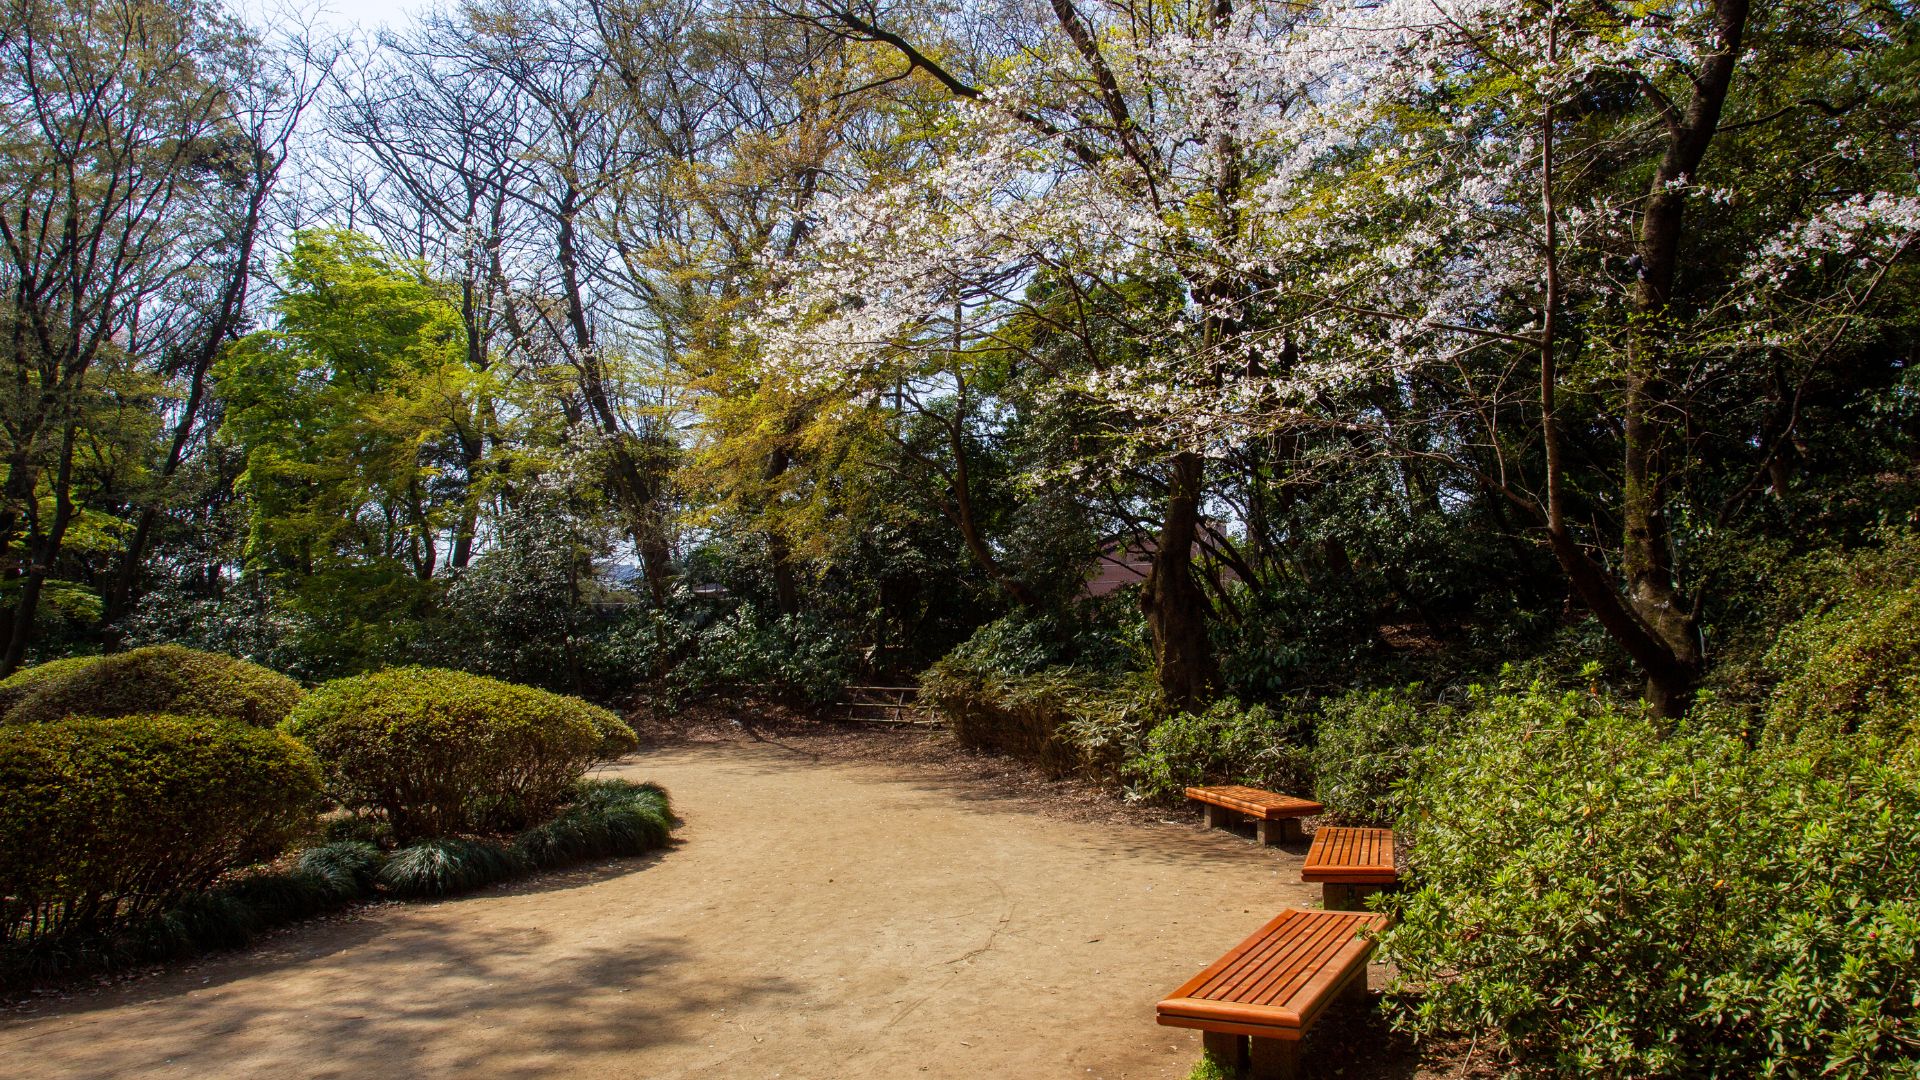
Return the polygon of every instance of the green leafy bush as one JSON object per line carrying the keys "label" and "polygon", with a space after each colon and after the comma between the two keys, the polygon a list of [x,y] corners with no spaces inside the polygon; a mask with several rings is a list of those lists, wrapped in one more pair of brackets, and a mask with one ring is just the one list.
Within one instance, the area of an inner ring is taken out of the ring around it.
{"label": "green leafy bush", "polygon": [[0,941],[18,945],[53,936],[103,931],[161,914],[233,869],[275,856],[290,841],[311,827],[321,777],[311,752],[284,735],[223,720],[151,716],[0,726],[0,890]]}
{"label": "green leafy bush", "polygon": [[0,722],[4,722],[8,714],[29,694],[44,685],[63,680],[96,663],[99,658],[95,656],[79,656],[57,659],[22,669],[0,681]]}
{"label": "green leafy bush", "polygon": [[1406,1024],[1417,1032],[1466,1031],[1503,1046],[1527,1072],[1568,1076],[1912,1076],[1920,1018],[1920,786],[1862,752],[1836,748],[1814,757],[1753,752],[1738,738],[1699,729],[1666,734],[1647,717],[1589,695],[1535,691],[1476,697],[1472,729],[1435,749],[1414,790],[1411,890],[1390,902],[1400,921],[1384,938]]}
{"label": "green leafy bush", "polygon": [[617,757],[637,745],[633,731],[613,713],[574,698],[455,671],[408,667],[331,681],[311,692],[287,720],[287,730],[313,747],[325,767],[329,793],[346,809],[383,816],[400,842],[467,832],[504,833],[550,816],[566,802],[575,782],[592,764]]}
{"label": "green leafy bush", "polygon": [[1887,535],[1883,546],[1828,560],[1813,572],[1820,600],[1809,613],[1782,629],[1764,662],[1778,679],[1766,715],[1766,732],[1772,741],[1822,740],[1858,732],[1886,739],[1910,755],[1920,751],[1920,539],[1904,532]]}
{"label": "green leafy bush", "polygon": [[968,639],[949,652],[942,662],[947,667],[990,677],[1034,676],[1052,669],[1072,668],[1084,672],[1118,673],[1147,664],[1151,651],[1137,599],[1131,590],[1105,596],[1081,600],[1063,608],[1034,611],[1022,608],[980,626]]}
{"label": "green leafy bush", "polygon": [[1052,776],[1083,775],[1109,779],[1117,777],[1122,763],[1137,753],[1143,737],[1163,714],[1157,689],[1143,673],[1120,677],[1090,674],[1070,669],[1053,669],[1034,675],[1009,677],[980,674],[943,660],[923,676],[918,699],[946,719],[961,746],[1006,753],[1035,763]]}
{"label": "green leafy bush", "polygon": [[1395,787],[1416,771],[1422,750],[1452,734],[1460,721],[1457,709],[1424,700],[1418,684],[1402,689],[1353,691],[1323,702],[1315,728],[1316,744],[1313,754],[1316,796],[1334,819],[1348,823],[1391,826],[1405,809]]}
{"label": "green leafy bush", "polygon": [[1123,764],[1121,774],[1131,782],[1134,797],[1167,803],[1182,798],[1186,787],[1214,783],[1238,783],[1281,792],[1304,792],[1310,788],[1311,776],[1308,753],[1300,744],[1301,733],[1293,722],[1275,717],[1265,705],[1244,706],[1230,699],[1216,702],[1201,714],[1179,713],[1161,722],[1148,733],[1140,750]]}
{"label": "green leafy bush", "polygon": [[277,725],[303,695],[299,685],[287,677],[246,661],[171,645],[158,645],[108,655],[60,660],[24,670],[0,683],[0,699],[8,723],[48,722],[73,717],[114,717],[141,714],[163,714],[222,718],[260,727]]}

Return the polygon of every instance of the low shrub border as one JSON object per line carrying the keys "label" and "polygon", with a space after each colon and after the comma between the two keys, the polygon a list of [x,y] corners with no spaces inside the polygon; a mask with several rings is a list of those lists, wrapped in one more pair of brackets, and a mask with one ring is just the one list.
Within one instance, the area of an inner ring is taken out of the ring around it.
{"label": "low shrub border", "polygon": [[1739,738],[1699,727],[1667,728],[1632,705],[1536,688],[1475,694],[1470,726],[1426,755],[1401,824],[1413,837],[1408,890],[1386,901],[1400,922],[1383,936],[1383,952],[1396,966],[1397,1021],[1416,1035],[1467,1034],[1506,1053],[1519,1075],[1570,1077],[1813,1076],[1850,1079],[1911,1074],[1920,1035],[1920,783],[1885,764],[1885,746],[1868,741],[1756,751]]}
{"label": "low shrub border", "polygon": [[476,838],[427,838],[385,853],[367,840],[337,840],[301,851],[282,866],[249,871],[210,890],[189,896],[163,913],[109,933],[71,935],[0,951],[0,991],[16,991],[37,983],[246,945],[263,932],[365,901],[453,896],[526,874],[594,859],[640,855],[666,845],[675,824],[667,793],[655,784],[593,779],[575,785],[572,801],[553,819],[525,830],[504,844]]}

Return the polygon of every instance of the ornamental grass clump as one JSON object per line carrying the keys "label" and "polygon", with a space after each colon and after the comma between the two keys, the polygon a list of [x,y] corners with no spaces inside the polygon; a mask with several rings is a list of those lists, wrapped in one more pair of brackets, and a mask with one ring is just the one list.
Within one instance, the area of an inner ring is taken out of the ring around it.
{"label": "ornamental grass clump", "polygon": [[512,850],[530,866],[545,868],[585,859],[642,854],[666,844],[674,824],[665,791],[656,785],[613,780],[584,781],[577,785],[573,804],[553,819],[524,831],[514,839]]}
{"label": "ornamental grass clump", "polygon": [[416,841],[389,854],[377,872],[377,881],[384,891],[400,897],[440,897],[471,891],[515,875],[524,868],[509,849],[486,841],[444,837]]}
{"label": "ornamental grass clump", "polygon": [[1467,1032],[1504,1049],[1525,1073],[1574,1077],[1793,1076],[1870,1077],[1912,1073],[1920,1046],[1920,783],[1883,763],[1879,743],[1752,751],[1741,739],[1708,730],[1667,730],[1639,711],[1587,694],[1554,695],[1539,689],[1475,697],[1467,731],[1437,746],[1409,794],[1410,889],[1389,903],[1400,922],[1384,936],[1385,953],[1396,965],[1400,1021],[1417,1033]]}
{"label": "ornamental grass clump", "polygon": [[24,670],[0,682],[0,714],[10,724],[56,721],[72,717],[114,717],[141,714],[162,714],[227,719],[258,727],[273,727],[284,719],[303,694],[298,684],[284,675],[233,657],[170,645],[158,645],[107,655],[59,660]]}
{"label": "ornamental grass clump", "polygon": [[289,718],[284,729],[314,748],[326,771],[328,793],[347,811],[384,818],[397,842],[478,833],[498,835],[550,818],[570,799],[574,784],[589,767],[629,751],[638,743],[632,730],[613,713],[570,697],[449,670],[407,667],[336,680],[311,691]]}
{"label": "ornamental grass clump", "polygon": [[49,938],[107,932],[161,915],[231,871],[274,857],[312,827],[320,786],[320,771],[312,753],[288,736],[226,720],[157,715],[0,726],[0,883],[0,945],[24,946]]}

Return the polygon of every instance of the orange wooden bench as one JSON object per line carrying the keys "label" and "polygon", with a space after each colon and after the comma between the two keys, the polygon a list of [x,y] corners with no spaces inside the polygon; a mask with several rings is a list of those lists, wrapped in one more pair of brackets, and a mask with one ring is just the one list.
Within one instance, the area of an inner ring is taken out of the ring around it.
{"label": "orange wooden bench", "polygon": [[1288,909],[1156,1005],[1158,1024],[1201,1030],[1206,1050],[1222,1064],[1235,1069],[1249,1069],[1256,1080],[1293,1080],[1298,1071],[1300,1040],[1334,999],[1349,995],[1364,1000],[1367,992],[1367,961],[1376,944],[1365,932],[1383,930],[1388,923],[1384,914]]}
{"label": "orange wooden bench", "polygon": [[1323,906],[1329,910],[1362,910],[1365,895],[1398,884],[1394,835],[1391,830],[1378,828],[1322,827],[1317,830],[1305,859],[1301,874],[1303,882],[1320,882],[1323,887]]}
{"label": "orange wooden bench", "polygon": [[1206,826],[1210,828],[1222,826],[1242,816],[1255,820],[1257,838],[1262,844],[1301,839],[1303,835],[1299,819],[1321,813],[1325,808],[1317,802],[1243,786],[1186,787],[1186,798],[1202,802]]}

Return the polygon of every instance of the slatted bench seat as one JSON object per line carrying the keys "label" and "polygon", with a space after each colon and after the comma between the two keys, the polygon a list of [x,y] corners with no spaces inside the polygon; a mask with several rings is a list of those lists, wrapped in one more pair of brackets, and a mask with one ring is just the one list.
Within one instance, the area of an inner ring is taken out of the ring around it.
{"label": "slatted bench seat", "polygon": [[1221,827],[1241,817],[1255,820],[1257,840],[1263,844],[1300,840],[1303,835],[1299,818],[1321,814],[1325,808],[1317,802],[1244,786],[1215,786],[1211,787],[1189,787],[1184,790],[1187,798],[1202,803],[1207,828]]}
{"label": "slatted bench seat", "polygon": [[1344,995],[1364,999],[1367,991],[1367,961],[1376,943],[1362,932],[1383,930],[1388,920],[1382,914],[1288,909],[1156,1005],[1158,1024],[1201,1030],[1207,1051],[1223,1064],[1236,1069],[1251,1069],[1256,1080],[1294,1080],[1298,1069],[1300,1041],[1332,1001]]}
{"label": "slatted bench seat", "polygon": [[1378,828],[1322,827],[1316,831],[1303,865],[1301,876],[1304,882],[1323,884],[1323,907],[1329,910],[1362,910],[1365,895],[1398,884],[1394,835],[1391,830]]}

